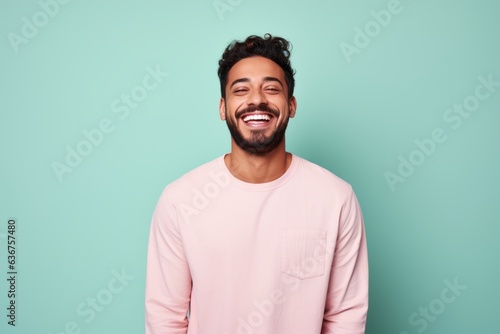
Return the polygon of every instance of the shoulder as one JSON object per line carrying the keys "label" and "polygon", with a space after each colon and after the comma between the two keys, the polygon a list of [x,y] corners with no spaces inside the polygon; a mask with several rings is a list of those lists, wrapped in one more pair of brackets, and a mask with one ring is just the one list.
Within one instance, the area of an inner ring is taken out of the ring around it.
{"label": "shoulder", "polygon": [[220,167],[220,162],[223,157],[221,156],[197,167],[183,175],[166,186],[163,191],[161,198],[168,201],[173,204],[192,198],[197,191],[202,191],[208,187],[223,187],[227,181],[228,183],[228,178]]}
{"label": "shoulder", "polygon": [[353,192],[352,186],[347,182],[329,170],[317,164],[300,157],[294,155],[294,158],[298,160],[299,164],[298,175],[306,188],[312,188],[311,191],[319,191],[322,193],[334,194],[338,196],[346,197],[350,197]]}

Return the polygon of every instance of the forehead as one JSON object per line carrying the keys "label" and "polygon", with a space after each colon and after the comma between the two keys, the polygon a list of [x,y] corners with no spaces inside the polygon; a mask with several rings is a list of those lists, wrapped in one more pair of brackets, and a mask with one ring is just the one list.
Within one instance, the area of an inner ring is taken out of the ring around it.
{"label": "forehead", "polygon": [[280,66],[276,63],[270,59],[258,56],[254,56],[240,60],[231,68],[228,74],[227,83],[229,85],[235,80],[243,78],[247,78],[251,80],[257,80],[262,79],[266,77],[275,77],[281,80],[285,85],[284,72]]}

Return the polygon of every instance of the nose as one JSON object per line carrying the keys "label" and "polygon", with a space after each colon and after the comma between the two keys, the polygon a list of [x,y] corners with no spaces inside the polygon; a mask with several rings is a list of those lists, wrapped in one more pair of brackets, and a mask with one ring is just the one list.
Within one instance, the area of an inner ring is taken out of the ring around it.
{"label": "nose", "polygon": [[267,100],[265,95],[263,91],[259,89],[255,89],[251,91],[248,97],[247,104],[250,105],[254,105],[267,104]]}

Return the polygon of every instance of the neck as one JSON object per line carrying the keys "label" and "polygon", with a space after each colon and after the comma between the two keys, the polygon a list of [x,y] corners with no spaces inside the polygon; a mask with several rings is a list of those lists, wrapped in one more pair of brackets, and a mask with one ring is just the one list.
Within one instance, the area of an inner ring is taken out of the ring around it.
{"label": "neck", "polygon": [[253,155],[239,148],[233,140],[231,152],[224,157],[225,164],[233,176],[242,181],[250,183],[263,183],[275,180],[284,174],[290,165],[292,160],[292,155],[285,151],[285,140],[283,139],[279,146],[274,150],[268,154],[261,156]]}

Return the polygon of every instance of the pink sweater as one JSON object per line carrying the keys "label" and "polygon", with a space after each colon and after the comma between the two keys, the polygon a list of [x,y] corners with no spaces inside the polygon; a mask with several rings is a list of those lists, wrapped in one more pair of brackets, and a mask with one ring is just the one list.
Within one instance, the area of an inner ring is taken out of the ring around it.
{"label": "pink sweater", "polygon": [[230,175],[222,156],[193,170],[166,187],[159,200],[152,219],[148,253],[146,285],[146,334],[153,334],[354,334],[364,334],[368,303],[368,265],[366,241],[363,220],[359,205],[350,185],[326,170],[295,155],[286,173],[272,182],[257,184],[243,182]]}

